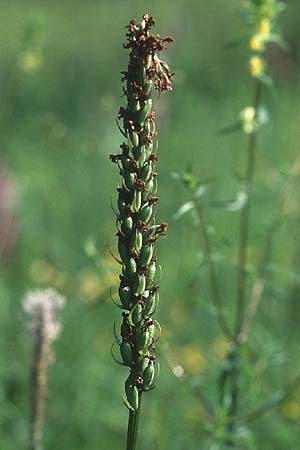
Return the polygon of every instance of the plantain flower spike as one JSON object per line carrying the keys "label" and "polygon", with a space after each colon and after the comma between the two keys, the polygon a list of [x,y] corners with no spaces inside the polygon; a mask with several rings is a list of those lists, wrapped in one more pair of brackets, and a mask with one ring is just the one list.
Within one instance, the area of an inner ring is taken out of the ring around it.
{"label": "plantain flower spike", "polygon": [[29,316],[28,328],[33,337],[33,356],[30,380],[30,404],[31,412],[30,416],[29,445],[29,450],[42,450],[41,444],[44,425],[45,407],[47,392],[47,373],[49,365],[54,362],[54,354],[52,348],[52,344],[58,337],[61,332],[62,326],[58,317],[58,313],[65,303],[65,298],[51,288],[47,289],[29,291],[23,300],[23,310]]}
{"label": "plantain flower spike", "polygon": [[159,324],[152,319],[157,307],[159,285],[154,281],[157,268],[157,259],[155,245],[158,237],[165,234],[167,223],[157,225],[155,221],[155,210],[158,199],[156,195],[156,175],[155,167],[158,158],[154,146],[156,134],[155,127],[155,114],[152,108],[152,97],[154,90],[160,92],[172,90],[173,74],[166,63],[159,58],[159,52],[166,49],[166,44],[174,41],[171,37],[163,38],[150,32],[155,23],[154,18],[145,13],[140,24],[133,20],[129,23],[125,48],[130,50],[128,70],[122,73],[127,104],[125,108],[120,107],[119,116],[123,126],[120,130],[126,139],[120,147],[121,151],[115,155],[111,155],[110,159],[119,166],[122,181],[118,190],[118,204],[117,225],[118,249],[122,265],[122,272],[120,276],[119,296],[122,310],[121,339],[116,336],[120,349],[122,364],[131,370],[125,384],[125,404],[131,410],[137,410],[142,392],[151,390],[154,386],[156,368],[155,353],[155,340],[159,330]]}

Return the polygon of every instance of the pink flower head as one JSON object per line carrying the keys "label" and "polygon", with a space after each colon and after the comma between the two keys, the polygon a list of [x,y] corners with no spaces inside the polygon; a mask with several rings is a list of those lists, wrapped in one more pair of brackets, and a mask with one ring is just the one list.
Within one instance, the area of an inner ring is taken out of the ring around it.
{"label": "pink flower head", "polygon": [[15,196],[15,187],[13,182],[9,178],[6,172],[0,168],[0,259],[7,257],[13,249],[16,241],[17,235],[17,229],[16,220],[14,214]]}

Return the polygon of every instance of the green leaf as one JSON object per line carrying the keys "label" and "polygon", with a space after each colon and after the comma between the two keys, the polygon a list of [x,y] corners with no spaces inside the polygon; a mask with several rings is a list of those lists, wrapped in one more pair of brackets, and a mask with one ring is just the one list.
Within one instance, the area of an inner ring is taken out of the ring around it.
{"label": "green leaf", "polygon": [[248,200],[248,196],[246,192],[245,191],[241,191],[237,193],[236,199],[232,200],[215,202],[212,203],[213,206],[216,207],[222,208],[230,212],[235,212],[240,210],[244,208]]}
{"label": "green leaf", "polygon": [[176,212],[173,217],[175,221],[176,220],[177,220],[184,216],[187,213],[193,209],[195,205],[193,201],[189,201],[185,203],[176,211]]}
{"label": "green leaf", "polygon": [[199,200],[201,198],[206,194],[207,190],[207,185],[205,184],[200,184],[197,188],[194,194],[195,199]]}

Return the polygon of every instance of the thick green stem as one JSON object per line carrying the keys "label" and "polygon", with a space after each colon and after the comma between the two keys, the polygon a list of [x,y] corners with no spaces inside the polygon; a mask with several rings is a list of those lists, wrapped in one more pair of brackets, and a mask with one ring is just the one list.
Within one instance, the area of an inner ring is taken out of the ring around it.
{"label": "thick green stem", "polygon": [[133,411],[131,410],[129,411],[128,424],[127,439],[127,443],[126,450],[136,450],[137,437],[138,433],[139,418],[140,414],[141,404],[141,393],[140,395],[139,402],[139,406],[137,410]]}

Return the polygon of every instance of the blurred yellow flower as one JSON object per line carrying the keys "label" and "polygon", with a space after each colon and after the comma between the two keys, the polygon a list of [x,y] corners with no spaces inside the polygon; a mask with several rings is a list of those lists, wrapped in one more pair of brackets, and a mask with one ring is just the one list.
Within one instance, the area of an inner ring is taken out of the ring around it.
{"label": "blurred yellow flower", "polygon": [[186,322],[189,316],[189,311],[187,307],[182,303],[178,302],[173,302],[170,308],[170,317],[173,323],[178,325],[182,324]]}
{"label": "blurred yellow flower", "polygon": [[282,414],[287,418],[295,420],[300,419],[300,403],[294,400],[290,400],[286,402],[285,402],[282,407]]}
{"label": "blurred yellow flower", "polygon": [[57,288],[58,289],[63,289],[65,286],[67,282],[67,279],[65,274],[60,272],[57,272],[53,281],[53,286]]}
{"label": "blurred yellow flower", "polygon": [[55,267],[47,261],[45,260],[36,260],[31,264],[30,269],[30,274],[33,281],[37,284],[51,285],[56,277],[57,271]]}
{"label": "blurred yellow flower", "polygon": [[108,290],[113,289],[117,289],[120,281],[119,278],[120,266],[111,255],[106,255],[102,257],[97,261],[97,265],[100,269],[100,276],[104,289]]}
{"label": "blurred yellow flower", "polygon": [[97,273],[91,271],[87,271],[82,273],[79,277],[79,286],[78,284],[79,295],[83,297],[83,299],[89,302],[93,302],[99,299],[104,293],[106,289],[103,284],[101,279]]}
{"label": "blurred yellow flower", "polygon": [[249,64],[250,72],[252,76],[256,78],[260,77],[263,73],[264,69],[264,65],[263,60],[261,57],[257,56],[252,56],[250,59]]}
{"label": "blurred yellow flower", "polygon": [[204,409],[199,405],[193,405],[195,406],[190,405],[184,409],[184,417],[188,420],[192,422],[198,423],[202,423],[206,421],[207,420],[207,416],[205,413]]}
{"label": "blurred yellow flower", "polygon": [[269,19],[267,18],[263,18],[260,23],[259,29],[259,33],[264,37],[268,37],[270,35],[271,27],[271,23]]}
{"label": "blurred yellow flower", "polygon": [[42,67],[44,62],[44,58],[42,53],[40,49],[36,48],[31,48],[27,50],[20,54],[18,63],[20,67],[25,73],[29,74],[33,74],[38,72]]}
{"label": "blurred yellow flower", "polygon": [[263,39],[262,39],[261,35],[257,34],[255,34],[250,40],[249,46],[251,50],[255,51],[260,52],[264,51],[265,48]]}
{"label": "blurred yellow flower", "polygon": [[215,340],[213,344],[212,349],[213,354],[216,358],[221,360],[225,360],[226,357],[230,348],[230,342],[227,338],[223,336],[218,336]]}
{"label": "blurred yellow flower", "polygon": [[178,354],[179,352],[179,359],[182,363],[183,367],[192,375],[198,375],[203,373],[206,371],[207,365],[206,359],[204,355],[200,349],[198,345],[187,345],[180,348]]}

